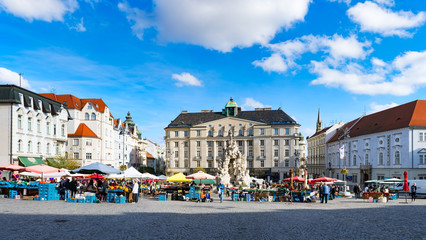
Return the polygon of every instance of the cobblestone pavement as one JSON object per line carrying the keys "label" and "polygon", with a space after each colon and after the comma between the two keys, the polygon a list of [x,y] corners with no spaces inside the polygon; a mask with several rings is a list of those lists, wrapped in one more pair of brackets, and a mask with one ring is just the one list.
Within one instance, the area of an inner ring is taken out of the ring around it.
{"label": "cobblestone pavement", "polygon": [[0,199],[0,211],[1,235],[10,239],[188,239],[196,238],[205,239],[426,239],[426,199],[419,199],[414,203],[405,204],[403,199],[395,200],[385,203],[369,203],[363,200],[347,199],[335,199],[327,204],[313,203],[294,203],[234,202],[230,201],[205,203],[170,201],[160,202],[149,198],[145,198],[137,204],[120,204],[104,203],[98,204],[76,203],[67,203],[63,201],[37,201]]}

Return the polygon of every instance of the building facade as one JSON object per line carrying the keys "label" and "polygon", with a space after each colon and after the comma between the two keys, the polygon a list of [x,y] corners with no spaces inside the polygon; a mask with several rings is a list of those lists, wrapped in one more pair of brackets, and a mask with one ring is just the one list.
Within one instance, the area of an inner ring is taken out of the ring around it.
{"label": "building facade", "polygon": [[240,150],[246,160],[250,175],[263,178],[271,178],[276,181],[283,178],[291,168],[296,167],[296,160],[305,157],[305,142],[299,131],[300,125],[293,119],[280,109],[276,110],[269,108],[259,108],[254,111],[241,111],[236,102],[231,99],[220,113],[209,110],[203,110],[197,113],[189,113],[185,110],[165,128],[166,154],[166,167],[168,173],[175,172],[191,173],[196,168],[202,168],[213,174],[217,172],[218,160],[222,158],[224,143],[232,135],[237,142]]}
{"label": "building facade", "polygon": [[[366,181],[372,179],[397,178],[403,179],[403,173],[407,170],[409,179],[426,179],[426,120],[424,116],[426,113],[426,101],[422,100],[417,100],[392,108],[383,111],[360,117],[342,126],[327,143],[327,158],[326,163],[329,176],[347,180],[350,184],[362,184]],[[348,173],[343,178],[341,169],[348,169]]]}
{"label": "building facade", "polygon": [[71,117],[66,107],[60,102],[45,97],[20,87],[13,85],[0,85],[0,122],[1,120],[0,129],[1,134],[0,141],[0,165],[10,164],[20,164],[26,166],[39,164],[43,164],[48,159],[64,155],[66,150],[66,144],[68,128],[67,124]]}

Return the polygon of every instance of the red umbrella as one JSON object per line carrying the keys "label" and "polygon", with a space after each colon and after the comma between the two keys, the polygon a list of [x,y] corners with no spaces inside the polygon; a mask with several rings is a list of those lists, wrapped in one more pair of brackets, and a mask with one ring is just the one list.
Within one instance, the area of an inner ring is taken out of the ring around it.
{"label": "red umbrella", "polygon": [[4,170],[17,171],[23,171],[24,169],[25,168],[17,165],[11,164],[6,164],[8,165],[0,166],[0,170]]}
{"label": "red umbrella", "polygon": [[104,179],[105,178],[104,175],[93,174],[88,176],[87,177],[87,178],[91,178]]}
{"label": "red umbrella", "polygon": [[323,176],[325,177],[321,177],[313,180],[311,181],[316,183],[319,182],[334,182],[339,180],[337,179],[327,177]]}
{"label": "red umbrella", "polygon": [[407,171],[404,171],[404,180],[403,191],[404,191],[408,192],[409,190],[408,179],[407,175]]}
{"label": "red umbrella", "polygon": [[[296,177],[293,177],[293,181],[298,182],[303,182],[306,180],[303,178],[298,176],[294,176]],[[287,178],[282,180],[284,182],[290,182],[291,180],[291,178]]]}
{"label": "red umbrella", "polygon": [[63,170],[49,166],[44,164],[39,164],[41,165],[36,165],[24,168],[23,171],[31,172],[41,174],[53,173],[60,172],[64,172],[64,170]]}

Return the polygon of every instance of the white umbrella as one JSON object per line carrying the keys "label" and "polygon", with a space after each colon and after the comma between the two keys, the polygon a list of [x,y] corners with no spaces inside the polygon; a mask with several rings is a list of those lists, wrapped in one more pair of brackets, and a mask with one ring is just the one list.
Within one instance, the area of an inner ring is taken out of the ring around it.
{"label": "white umbrella", "polygon": [[163,175],[158,176],[158,179],[161,180],[166,180],[167,178],[167,176]]}

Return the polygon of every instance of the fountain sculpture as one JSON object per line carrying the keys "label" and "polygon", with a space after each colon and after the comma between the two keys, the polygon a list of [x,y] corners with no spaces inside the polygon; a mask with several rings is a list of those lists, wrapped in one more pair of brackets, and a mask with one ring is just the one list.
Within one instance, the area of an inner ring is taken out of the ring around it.
{"label": "fountain sculpture", "polygon": [[234,141],[233,136],[231,129],[228,134],[230,138],[226,142],[224,147],[223,156],[218,165],[219,174],[218,176],[222,184],[230,186],[250,186],[250,180],[249,171],[247,167],[246,161],[244,156],[239,150],[235,140]]}

